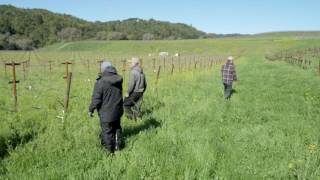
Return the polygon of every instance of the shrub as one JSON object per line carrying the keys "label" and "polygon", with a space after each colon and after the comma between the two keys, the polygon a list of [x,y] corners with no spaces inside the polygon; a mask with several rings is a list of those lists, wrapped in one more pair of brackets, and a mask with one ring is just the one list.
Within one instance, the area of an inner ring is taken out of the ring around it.
{"label": "shrub", "polygon": [[127,39],[127,35],[123,33],[119,32],[111,32],[109,33],[108,34],[107,39],[110,40],[126,40]]}
{"label": "shrub", "polygon": [[154,40],[155,38],[155,36],[154,35],[150,33],[145,33],[147,34],[144,34],[142,39],[145,40]]}

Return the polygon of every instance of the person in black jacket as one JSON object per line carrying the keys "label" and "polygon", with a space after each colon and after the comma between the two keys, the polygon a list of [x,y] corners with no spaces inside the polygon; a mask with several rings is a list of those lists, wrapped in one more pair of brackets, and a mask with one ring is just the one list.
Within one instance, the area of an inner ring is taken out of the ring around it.
{"label": "person in black jacket", "polygon": [[93,91],[91,104],[89,108],[89,113],[90,117],[93,117],[94,110],[97,110],[100,120],[101,129],[102,131],[100,135],[101,140],[101,144],[108,150],[112,153],[116,150],[119,150],[123,146],[121,136],[122,131],[120,123],[120,120],[123,114],[122,84],[123,80],[121,76],[117,74],[117,70],[112,66],[110,62],[103,62],[101,66],[101,70],[102,74],[98,77]]}

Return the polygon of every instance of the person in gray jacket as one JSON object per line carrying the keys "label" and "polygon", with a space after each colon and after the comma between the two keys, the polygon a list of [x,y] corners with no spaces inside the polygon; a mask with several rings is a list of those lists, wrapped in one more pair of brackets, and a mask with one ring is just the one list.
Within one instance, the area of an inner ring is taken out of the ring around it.
{"label": "person in gray jacket", "polygon": [[143,95],[147,87],[146,77],[145,76],[141,67],[140,66],[140,62],[139,58],[133,58],[129,61],[131,69],[129,76],[128,87],[127,93],[124,99],[123,106],[124,104],[124,110],[128,118],[136,120],[137,118],[141,118],[141,114],[140,110],[142,102]]}

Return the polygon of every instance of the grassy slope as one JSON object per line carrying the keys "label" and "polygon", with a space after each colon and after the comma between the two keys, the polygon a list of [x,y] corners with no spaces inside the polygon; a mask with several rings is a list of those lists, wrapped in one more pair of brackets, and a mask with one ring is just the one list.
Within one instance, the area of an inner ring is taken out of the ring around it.
{"label": "grassy slope", "polygon": [[[13,121],[20,132],[25,126],[37,133],[33,140],[10,151],[10,155],[1,162],[4,168],[0,169],[0,178],[19,179],[23,177],[30,179],[92,178],[101,179],[108,178],[141,179],[139,178],[172,179],[193,178],[206,179],[216,177],[228,179],[257,179],[268,178],[273,179],[304,178],[315,179],[320,176],[319,167],[319,118],[319,88],[320,78],[310,71],[305,71],[280,62],[267,62],[263,60],[263,51],[280,47],[300,47],[313,44],[307,41],[279,42],[275,43],[256,41],[235,43],[226,42],[225,53],[228,46],[232,48],[246,46],[246,53],[237,64],[240,82],[235,84],[236,92],[229,103],[223,100],[219,69],[185,73],[161,78],[158,98],[152,91],[153,75],[148,75],[149,85],[143,110],[147,113],[142,122],[134,123],[123,118],[123,123],[127,147],[113,157],[109,157],[101,150],[98,139],[99,127],[97,118],[91,121],[85,117],[93,82],[85,82],[84,79],[94,77],[94,73],[90,74],[78,72],[74,82],[74,87],[70,116],[63,121],[55,117],[60,113],[61,108],[56,99],[61,93],[57,87],[61,87],[60,76],[50,77],[56,81],[47,82],[47,77],[34,85],[34,94],[22,89],[24,96],[21,101],[42,106],[41,110],[28,109],[30,105],[23,106],[24,114],[14,117],[9,113],[0,112],[7,122]],[[315,152],[308,149],[311,144],[317,144]],[[10,101],[9,97],[1,101],[8,107]],[[189,45],[180,45],[187,50]],[[45,91],[47,95],[37,93]],[[20,129],[18,124],[24,124]],[[172,47],[169,43],[165,46]]]}
{"label": "grassy slope", "polygon": [[284,31],[282,32],[270,32],[258,34],[257,34],[252,37],[269,38],[284,38],[305,39],[319,39],[320,37],[320,31]]}

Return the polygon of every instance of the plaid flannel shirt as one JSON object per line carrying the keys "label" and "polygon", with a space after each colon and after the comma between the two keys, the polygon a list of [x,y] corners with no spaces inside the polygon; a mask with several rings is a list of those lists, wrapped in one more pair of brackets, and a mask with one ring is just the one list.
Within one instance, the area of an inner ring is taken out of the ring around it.
{"label": "plaid flannel shirt", "polygon": [[228,63],[223,65],[222,66],[221,71],[222,75],[222,79],[223,83],[228,84],[232,84],[232,82],[237,80],[237,77],[235,67],[233,64]]}

